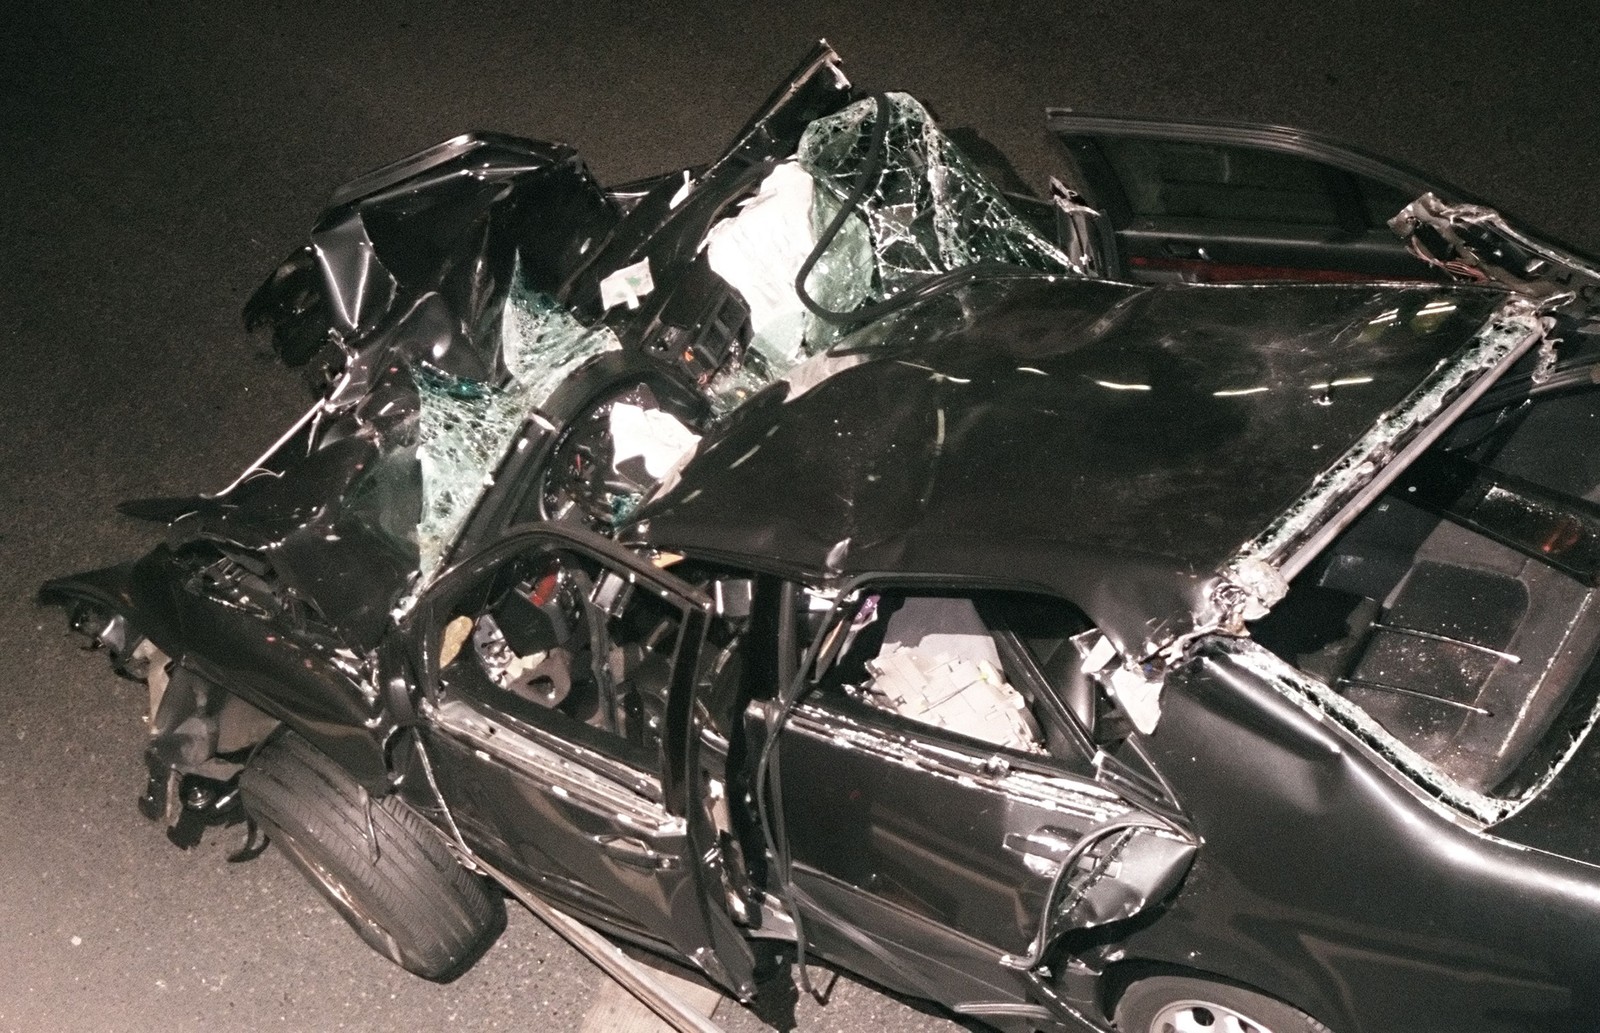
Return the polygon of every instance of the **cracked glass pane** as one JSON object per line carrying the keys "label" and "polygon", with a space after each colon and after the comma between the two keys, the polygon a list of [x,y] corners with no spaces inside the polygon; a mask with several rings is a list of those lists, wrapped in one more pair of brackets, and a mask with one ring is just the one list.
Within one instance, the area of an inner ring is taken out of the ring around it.
{"label": "cracked glass pane", "polygon": [[416,373],[420,398],[420,437],[418,452],[422,472],[423,510],[417,532],[423,578],[430,576],[483,491],[492,483],[493,472],[528,416],[544,405],[557,387],[580,365],[602,352],[620,349],[620,341],[608,327],[587,327],[547,296],[514,289],[504,310],[503,355],[512,380],[498,387],[448,376],[423,365]]}
{"label": "cracked glass pane", "polygon": [[[906,94],[889,94],[890,117],[880,171],[860,209],[848,218],[806,280],[809,294],[824,308],[846,312],[896,293],[930,276],[983,261],[1061,273],[1077,272],[1066,256],[1019,217],[1000,192],[954,146],[918,102]],[[601,352],[622,347],[610,329],[586,327],[547,297],[514,290],[504,309],[504,358],[512,380],[498,388],[422,366],[416,373],[421,400],[420,458],[424,499],[418,537],[424,578],[431,574],[492,477],[494,470],[525,420],[576,367]],[[815,184],[804,234],[814,241],[844,203],[867,155],[877,113],[870,98],[809,125],[794,159]],[[833,342],[842,329],[806,314],[798,347],[794,326],[779,324],[755,339],[743,362],[725,367],[706,389],[716,415],[723,415]]]}
{"label": "cracked glass pane", "polygon": [[[947,138],[920,103],[905,93],[887,93],[890,111],[881,170],[863,206],[865,232],[877,279],[876,292],[888,297],[926,276],[981,262],[995,262],[1048,272],[1078,273],[1066,255],[1022,220],[1000,192]],[[815,217],[819,228],[831,220],[839,202],[847,197],[868,155],[876,114],[876,101],[869,98],[809,124],[795,157],[818,185]],[[842,236],[835,244],[841,254],[825,256],[839,263],[841,276],[859,277],[859,243]]]}
{"label": "cracked glass pane", "polygon": [[[1080,275],[1083,271],[1017,214],[998,189],[954,145],[915,99],[903,93],[886,94],[891,113],[877,180],[822,253],[806,279],[806,291],[823,309],[845,313],[893,295],[928,277],[980,262],[999,263],[1047,272]],[[809,176],[811,200],[809,240],[819,240],[849,196],[868,155],[877,111],[874,99],[867,99],[809,124],[795,155],[795,164]],[[806,313],[803,320],[803,342],[790,324],[756,333],[742,363],[723,368],[708,388],[715,414],[723,415],[809,357],[830,347],[847,328]],[[763,270],[776,280],[776,267]]]}

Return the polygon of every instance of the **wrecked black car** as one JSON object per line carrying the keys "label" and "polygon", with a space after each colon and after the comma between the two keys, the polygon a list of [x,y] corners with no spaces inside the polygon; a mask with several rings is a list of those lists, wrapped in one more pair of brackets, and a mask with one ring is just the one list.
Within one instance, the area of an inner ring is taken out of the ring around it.
{"label": "wrecked black car", "polygon": [[689,964],[745,1002],[819,959],[1004,1030],[1334,1032],[1584,1030],[1600,1022],[1600,755],[1591,729],[1600,707],[1600,351],[1595,336],[1600,267],[1413,172],[1286,130],[1051,114],[1068,186],[1044,200],[1003,193],[910,96],[860,92],[820,46],[711,164],[607,189],[568,147],[482,133],[455,139],[350,183],[245,311],[317,393],[312,409],[234,483],[215,495],[127,503],[129,514],[170,523],[167,541],[136,562],[49,582],[41,591],[127,675],[151,687],[148,812],[181,841],[241,806],[373,947],[414,973],[448,979],[486,950],[503,916],[499,887]]}

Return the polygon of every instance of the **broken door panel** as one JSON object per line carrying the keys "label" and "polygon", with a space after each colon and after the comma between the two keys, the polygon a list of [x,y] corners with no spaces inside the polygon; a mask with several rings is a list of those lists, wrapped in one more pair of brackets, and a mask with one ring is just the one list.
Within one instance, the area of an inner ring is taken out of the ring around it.
{"label": "broken door panel", "polygon": [[1440,274],[1409,251],[1387,222],[1424,192],[1460,198],[1460,191],[1431,182],[1417,173],[1296,130],[1243,124],[1175,122],[1087,115],[1052,108],[1047,124],[1064,146],[1089,205],[1102,214],[1114,231],[1107,263],[1109,275],[1147,282],[1222,282],[1288,280],[1331,282],[1383,279],[1441,279]]}
{"label": "broken door panel", "polygon": [[687,701],[709,602],[695,590],[586,531],[552,527],[516,535],[463,564],[418,604],[427,631],[420,665],[428,671],[427,734],[444,770],[445,804],[474,841],[493,844],[495,863],[679,950],[725,987],[748,997],[753,959],[739,951],[728,915],[705,903],[699,832],[686,819]]}
{"label": "broken door panel", "polygon": [[[1036,965],[1046,940],[1066,931],[1124,918],[1159,902],[1186,870],[1194,846],[1091,778],[1073,776],[1015,755],[941,737],[918,734],[866,704],[841,698],[798,706],[780,736],[782,802],[794,881],[804,919],[845,956],[873,964],[873,952],[861,939],[894,949],[938,950],[927,956],[928,972],[899,971],[893,984],[952,1003],[1001,999],[1021,993],[1005,969]],[[1145,843],[1161,828],[1162,844]]]}

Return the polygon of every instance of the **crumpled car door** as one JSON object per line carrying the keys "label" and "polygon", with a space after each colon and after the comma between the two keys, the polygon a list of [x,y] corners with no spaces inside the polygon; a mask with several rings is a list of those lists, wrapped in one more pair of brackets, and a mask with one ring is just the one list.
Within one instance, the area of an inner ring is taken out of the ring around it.
{"label": "crumpled car door", "polygon": [[1048,115],[1048,129],[1063,144],[1074,180],[1088,206],[1097,214],[1096,238],[1107,277],[1143,282],[1354,281],[1390,279],[1439,279],[1440,275],[1411,253],[1387,224],[1407,203],[1428,192],[1448,201],[1467,200],[1463,192],[1406,168],[1297,130],[1262,125],[1180,122],[1088,115],[1053,108]]}
{"label": "crumpled car door", "polygon": [[[412,627],[414,661],[424,680],[423,742],[436,770],[439,794],[469,846],[541,896],[673,946],[723,986],[746,999],[754,993],[753,960],[718,899],[705,900],[707,879],[699,860],[705,849],[683,796],[689,694],[710,602],[700,592],[590,531],[555,523],[520,529],[447,573],[418,603]],[[579,712],[565,703],[592,689],[603,702]],[[541,635],[548,639],[526,647],[518,642]],[[507,682],[506,668],[521,672]]]}
{"label": "crumpled car door", "polygon": [[792,891],[814,948],[904,992],[927,996],[972,1014],[1015,995],[1016,971],[1034,968],[1061,933],[1129,918],[1165,899],[1187,871],[1197,846],[1182,824],[1048,759],[1036,761],[933,729],[912,728],[856,700],[831,698],[798,704],[779,733],[782,809]]}

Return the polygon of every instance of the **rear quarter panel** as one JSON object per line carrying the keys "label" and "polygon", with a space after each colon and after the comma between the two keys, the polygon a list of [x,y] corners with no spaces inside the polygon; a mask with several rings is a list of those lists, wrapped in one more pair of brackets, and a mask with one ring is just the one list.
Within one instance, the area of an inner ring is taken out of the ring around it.
{"label": "rear quarter panel", "polygon": [[1126,957],[1180,966],[1242,982],[1292,1003],[1342,1033],[1501,1033],[1600,1028],[1600,999],[1591,976],[1600,964],[1600,869],[1495,839],[1425,799],[1383,760],[1221,656],[1202,656],[1167,679],[1160,724],[1145,742],[1203,839],[1198,859],[1171,907],[1125,940]]}

